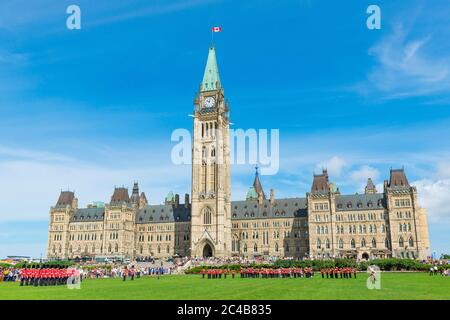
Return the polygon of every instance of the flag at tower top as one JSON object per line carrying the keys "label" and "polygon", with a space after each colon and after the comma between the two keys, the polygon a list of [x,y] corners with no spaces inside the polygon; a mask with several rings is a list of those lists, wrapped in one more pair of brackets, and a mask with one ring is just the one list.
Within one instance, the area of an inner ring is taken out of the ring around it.
{"label": "flag at tower top", "polygon": [[213,33],[222,32],[222,28],[219,26],[214,26],[216,27],[212,27],[212,31]]}

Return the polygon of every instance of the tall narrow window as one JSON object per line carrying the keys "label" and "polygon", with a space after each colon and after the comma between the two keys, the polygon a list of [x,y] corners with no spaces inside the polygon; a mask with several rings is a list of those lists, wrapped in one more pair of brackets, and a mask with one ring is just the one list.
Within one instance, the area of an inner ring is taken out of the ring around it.
{"label": "tall narrow window", "polygon": [[205,225],[210,225],[212,222],[211,213],[211,209],[208,207],[207,206],[204,210],[204,217],[203,221]]}
{"label": "tall narrow window", "polygon": [[413,247],[414,245],[413,239],[414,238],[410,237],[408,242],[410,247]]}

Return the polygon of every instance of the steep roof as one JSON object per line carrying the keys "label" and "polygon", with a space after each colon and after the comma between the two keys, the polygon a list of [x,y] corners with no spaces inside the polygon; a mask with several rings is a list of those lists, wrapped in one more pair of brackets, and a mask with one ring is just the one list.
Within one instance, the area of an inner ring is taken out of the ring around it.
{"label": "steep roof", "polygon": [[88,208],[76,209],[74,214],[71,218],[71,222],[86,222],[103,221],[104,217],[105,208],[101,208]]}
{"label": "steep roof", "polygon": [[275,203],[272,204],[269,200],[264,200],[260,205],[257,200],[239,201],[235,201],[231,202],[231,206],[232,220],[247,219],[256,219],[279,218],[306,217],[307,215],[306,198],[287,198],[285,199],[276,199]]}
{"label": "steep roof", "polygon": [[139,224],[148,223],[159,223],[176,222],[189,221],[191,212],[190,207],[186,207],[183,203],[177,206],[168,204],[162,205],[148,205],[143,208],[139,209],[136,214],[135,222]]}
{"label": "steep roof", "polygon": [[56,207],[66,207],[67,205],[72,206],[72,205],[74,198],[74,192],[68,191],[61,191],[61,192],[56,204]]}
{"label": "steep roof", "polygon": [[381,209],[386,208],[386,204],[385,199],[383,193],[376,193],[372,194],[366,194],[344,195],[336,195],[336,211],[346,211],[376,209]]}
{"label": "steep roof", "polygon": [[210,46],[209,50],[207,62],[201,86],[201,91],[209,91],[216,90],[221,88],[220,79],[217,62],[215,48]]}
{"label": "steep roof", "polygon": [[312,194],[313,193],[328,193],[330,189],[329,188],[329,180],[327,170],[324,169],[322,173],[317,175],[315,173],[313,176],[313,181],[311,189]]}
{"label": "steep roof", "polygon": [[404,169],[391,169],[390,172],[390,176],[389,187],[394,188],[410,187],[408,180],[404,171]]}
{"label": "steep roof", "polygon": [[128,192],[128,189],[123,187],[119,187],[121,188],[115,188],[114,192],[111,198],[110,204],[113,205],[120,205],[124,203],[124,202],[129,204],[130,200]]}
{"label": "steep roof", "polygon": [[256,171],[255,178],[253,183],[253,187],[255,191],[258,195],[262,195],[263,198],[265,198],[265,195],[260,181],[258,171]]}

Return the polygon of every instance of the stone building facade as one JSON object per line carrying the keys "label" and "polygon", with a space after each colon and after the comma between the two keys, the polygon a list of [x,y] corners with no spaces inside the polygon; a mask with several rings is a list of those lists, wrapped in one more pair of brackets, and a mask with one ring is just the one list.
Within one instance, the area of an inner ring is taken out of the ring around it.
{"label": "stone building facade", "polygon": [[47,255],[50,259],[97,257],[135,258],[181,256],[215,256],[219,257],[240,256],[251,257],[258,256],[312,258],[353,257],[366,259],[380,257],[426,258],[429,254],[428,229],[425,210],[418,204],[416,187],[410,185],[403,169],[391,170],[389,179],[384,182],[383,191],[378,193],[370,177],[362,194],[342,195],[337,187],[330,181],[326,170],[313,177],[311,189],[305,197],[291,198],[276,198],[273,188],[267,197],[257,173],[244,201],[231,201],[231,195],[229,114],[230,108],[220,81],[215,51],[212,46],[209,52],[203,80],[194,101],[191,201],[189,194],[185,195],[184,203],[180,203],[180,195],[170,192],[162,205],[149,205],[145,193],[139,193],[139,187],[136,182],[130,195],[127,188],[115,188],[109,203],[95,203],[85,208],[78,208],[78,201],[73,192],[64,190],[50,211],[49,235]]}

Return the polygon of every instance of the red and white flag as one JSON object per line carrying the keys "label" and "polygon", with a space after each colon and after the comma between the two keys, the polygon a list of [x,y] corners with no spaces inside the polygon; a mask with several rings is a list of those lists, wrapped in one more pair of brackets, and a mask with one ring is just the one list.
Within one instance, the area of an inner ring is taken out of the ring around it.
{"label": "red and white flag", "polygon": [[212,27],[212,31],[213,33],[222,32],[222,28],[219,26],[214,26],[216,27]]}

